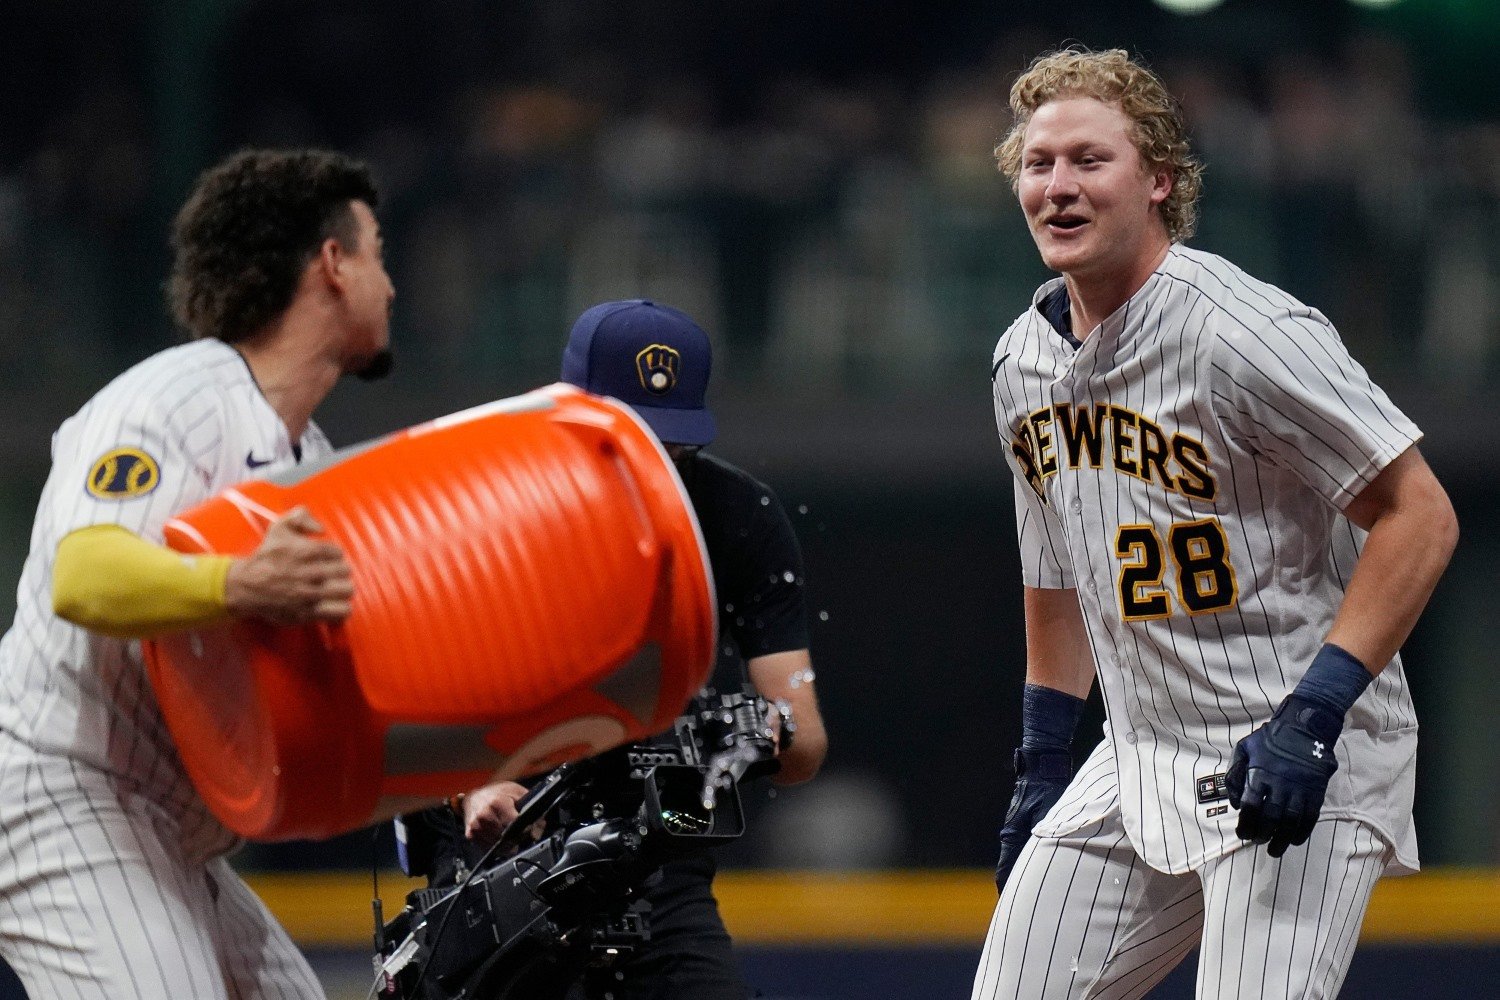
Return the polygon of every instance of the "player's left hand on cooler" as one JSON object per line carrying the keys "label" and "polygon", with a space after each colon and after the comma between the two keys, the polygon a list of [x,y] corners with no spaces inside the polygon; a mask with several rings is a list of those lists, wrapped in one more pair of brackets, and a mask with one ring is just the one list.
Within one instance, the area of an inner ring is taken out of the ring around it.
{"label": "player's left hand on cooler", "polygon": [[1000,851],[995,877],[997,888],[1001,893],[1022,849],[1030,838],[1035,825],[1056,803],[1067,787],[1072,776],[1072,758],[1070,753],[1033,751],[1016,749],[1013,760],[1017,776],[1012,797],[1000,835]]}
{"label": "player's left hand on cooler", "polygon": [[1329,781],[1339,766],[1333,751],[1344,722],[1327,707],[1294,694],[1288,696],[1269,721],[1237,744],[1225,779],[1230,802],[1240,813],[1236,832],[1243,840],[1267,844],[1270,856],[1279,858],[1289,846],[1302,844],[1310,837],[1321,811]]}

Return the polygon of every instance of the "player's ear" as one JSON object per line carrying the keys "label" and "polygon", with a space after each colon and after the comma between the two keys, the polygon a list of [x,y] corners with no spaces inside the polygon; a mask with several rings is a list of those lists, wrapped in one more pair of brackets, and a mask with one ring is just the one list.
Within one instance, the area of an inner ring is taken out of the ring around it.
{"label": "player's ear", "polygon": [[1175,176],[1171,168],[1164,165],[1155,169],[1152,174],[1153,185],[1151,195],[1151,204],[1154,206],[1162,204],[1170,195],[1174,184]]}
{"label": "player's ear", "polygon": [[347,264],[350,253],[336,237],[331,236],[324,239],[318,250],[317,256],[309,264],[309,269],[315,272],[320,279],[341,292],[348,281]]}

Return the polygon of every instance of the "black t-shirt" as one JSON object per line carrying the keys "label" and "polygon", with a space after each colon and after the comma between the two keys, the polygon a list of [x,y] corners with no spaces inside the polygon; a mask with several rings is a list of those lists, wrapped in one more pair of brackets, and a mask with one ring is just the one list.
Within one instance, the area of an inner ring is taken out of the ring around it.
{"label": "black t-shirt", "polygon": [[700,452],[680,462],[678,466],[703,533],[717,593],[719,622],[718,654],[710,685],[722,692],[738,691],[745,681],[744,661],[768,654],[809,648],[805,603],[804,566],[795,533],[780,501],[769,487],[737,467],[712,455]]}

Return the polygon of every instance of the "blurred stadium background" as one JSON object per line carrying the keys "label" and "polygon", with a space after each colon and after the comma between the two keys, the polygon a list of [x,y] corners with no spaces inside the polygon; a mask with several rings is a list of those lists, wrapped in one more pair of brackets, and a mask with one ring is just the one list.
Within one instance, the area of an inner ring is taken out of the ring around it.
{"label": "blurred stadium background", "polygon": [[[1067,40],[1140,52],[1184,100],[1208,174],[1199,246],[1221,252],[1328,313],[1373,375],[1428,433],[1423,449],[1453,495],[1464,530],[1459,552],[1406,653],[1424,725],[1417,818],[1430,874],[1382,888],[1346,996],[1492,996],[1500,968],[1500,801],[1494,568],[1500,548],[1500,152],[1500,8],[1487,0],[1073,0],[1069,3],[961,0],[508,0],[324,0],[11,1],[0,18],[0,448],[0,609],[7,621],[53,428],[118,370],[174,339],[160,303],[167,221],[199,169],[241,145],[326,144],[370,159],[379,173],[396,306],[397,373],[384,386],[340,388],[321,421],[343,443],[551,381],[571,317],[599,299],[649,295],[693,312],[715,338],[719,452],[773,483],[791,511],[809,563],[815,659],[834,750],[817,782],[758,805],[753,831],[729,851],[724,905],[765,995],[788,998],[964,996],[993,895],[987,874],[1017,732],[1022,653],[1011,505],[986,387],[989,348],[1044,275],[990,150],[1007,126],[1007,85],[1031,56]],[[388,843],[367,832],[330,843],[253,846],[239,860],[315,955],[336,997],[368,987],[368,869],[391,866]],[[1156,995],[1191,995],[1182,973]],[[388,913],[404,886],[385,876]]]}

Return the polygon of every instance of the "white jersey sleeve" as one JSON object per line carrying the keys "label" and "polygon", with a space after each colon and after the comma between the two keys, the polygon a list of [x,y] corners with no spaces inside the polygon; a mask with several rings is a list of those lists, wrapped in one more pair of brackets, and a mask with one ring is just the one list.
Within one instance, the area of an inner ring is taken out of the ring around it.
{"label": "white jersey sleeve", "polygon": [[1013,475],[1015,514],[1024,585],[1044,589],[1066,589],[1075,587],[1073,571],[1069,561],[1066,536],[1055,512],[1032,486],[1013,441],[1012,425],[1014,413],[1032,411],[1046,403],[1026,375],[1039,363],[1036,351],[1029,348],[1026,338],[1034,336],[1041,318],[1029,310],[1015,321],[998,343],[994,352],[991,376],[995,418],[1006,461]]}
{"label": "white jersey sleeve", "polygon": [[1275,311],[1257,330],[1229,328],[1213,347],[1213,405],[1227,432],[1239,434],[1249,448],[1290,471],[1336,508],[1342,511],[1387,464],[1422,437],[1416,426],[1400,411],[1351,356],[1330,322],[1315,309],[1296,307]]}
{"label": "white jersey sleeve", "polygon": [[218,451],[225,419],[212,393],[185,395],[146,388],[102,395],[58,432],[53,441],[53,478],[60,487],[57,503],[44,510],[51,536],[58,539],[79,528],[101,524],[118,525],[152,542],[161,543],[163,525],[170,516],[209,497],[217,477]]}
{"label": "white jersey sleeve", "polygon": [[1067,560],[1066,544],[1058,518],[1021,477],[1013,477],[1018,539],[1022,568],[1023,583],[1030,587],[1046,589],[1066,589],[1075,587],[1073,572]]}

